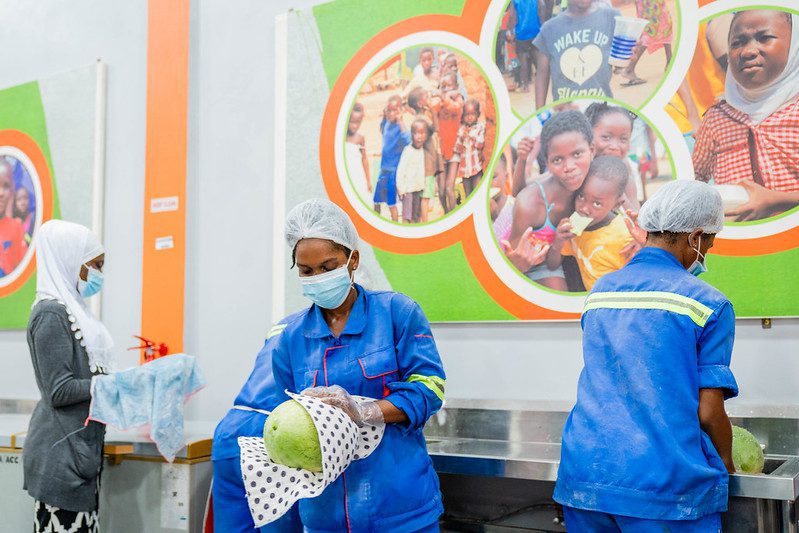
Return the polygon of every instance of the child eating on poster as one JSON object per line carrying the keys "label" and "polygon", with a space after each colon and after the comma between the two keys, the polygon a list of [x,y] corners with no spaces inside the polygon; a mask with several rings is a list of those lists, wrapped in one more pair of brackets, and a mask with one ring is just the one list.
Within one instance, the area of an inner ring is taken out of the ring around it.
{"label": "child eating on poster", "polygon": [[729,47],[724,99],[710,108],[703,118],[697,137],[693,158],[696,179],[717,184],[740,184],[748,196],[748,202],[724,213],[741,221],[757,220],[775,215],[799,205],[799,82],[799,19],[790,13],[774,10],[750,10],[737,12],[733,17],[728,38]]}
{"label": "child eating on poster", "polygon": [[636,117],[633,113],[622,107],[610,105],[606,102],[595,102],[586,107],[585,114],[593,128],[593,145],[596,156],[605,155],[617,157],[625,161],[628,168],[629,177],[625,192],[625,208],[637,211],[640,207],[638,200],[638,189],[640,176],[628,158],[633,134],[633,123]]}
{"label": "child eating on poster", "polygon": [[575,212],[568,218],[563,218],[558,225],[556,235],[547,255],[547,266],[551,271],[561,267],[563,255],[572,255],[576,256],[584,288],[589,291],[602,275],[621,269],[628,261],[623,250],[633,241],[623,217],[619,210],[622,204],[628,179],[628,170],[623,160],[617,157],[604,155],[596,157],[592,162],[586,178],[575,197]]}
{"label": "child eating on poster", "polygon": [[567,10],[544,23],[533,44],[537,50],[537,71],[535,75],[535,104],[537,109],[545,106],[551,80],[553,101],[581,96],[613,97],[610,86],[612,70],[608,63],[615,24],[615,16],[620,15],[619,11],[598,5],[592,0],[569,0]]}
{"label": "child eating on poster", "polygon": [[459,157],[459,171],[466,196],[470,196],[473,190],[478,186],[483,174],[484,163],[483,158],[483,150],[485,142],[485,133],[486,125],[485,121],[479,121],[481,113],[479,100],[469,99],[463,105],[462,123],[458,131],[456,144],[454,150]]}

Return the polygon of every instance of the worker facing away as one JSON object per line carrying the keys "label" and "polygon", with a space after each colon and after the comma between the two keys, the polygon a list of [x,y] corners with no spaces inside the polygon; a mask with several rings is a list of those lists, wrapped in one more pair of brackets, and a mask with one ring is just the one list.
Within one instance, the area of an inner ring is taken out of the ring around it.
{"label": "worker facing away", "polygon": [[690,180],[678,180],[663,186],[641,209],[637,224],[648,233],[645,246],[623,269],[600,278],[586,299],[582,317],[584,368],[579,379],[577,401],[563,430],[561,461],[553,499],[563,505],[567,530],[584,533],[622,531],[720,532],[720,513],[728,508],[728,473],[733,472],[731,426],[724,408],[724,400],[736,396],[739,388],[729,368],[735,329],[733,307],[723,294],[696,276],[706,270],[705,257],[723,223],[722,198],[709,184]]}

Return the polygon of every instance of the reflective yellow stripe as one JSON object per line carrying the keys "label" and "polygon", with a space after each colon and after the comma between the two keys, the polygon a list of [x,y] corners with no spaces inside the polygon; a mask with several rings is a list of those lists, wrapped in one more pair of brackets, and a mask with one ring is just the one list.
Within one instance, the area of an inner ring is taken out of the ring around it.
{"label": "reflective yellow stripe", "polygon": [[415,382],[420,382],[436,394],[440,401],[444,402],[445,384],[445,380],[437,376],[426,376],[415,374],[408,377],[406,381],[410,383]]}
{"label": "reflective yellow stripe", "polygon": [[712,312],[710,308],[692,298],[668,292],[650,291],[646,292],[602,292],[590,294],[586,300],[583,309],[584,313],[593,309],[655,309],[667,311],[687,316],[699,326],[704,327]]}
{"label": "reflective yellow stripe", "polygon": [[287,324],[275,324],[270,330],[267,334],[266,339],[268,340],[273,337],[280,334],[285,328],[286,328]]}

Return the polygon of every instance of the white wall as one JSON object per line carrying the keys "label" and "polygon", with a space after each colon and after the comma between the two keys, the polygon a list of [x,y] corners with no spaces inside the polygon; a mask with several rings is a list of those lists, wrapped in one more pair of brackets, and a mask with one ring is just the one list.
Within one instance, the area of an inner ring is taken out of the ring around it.
{"label": "white wall", "polygon": [[188,207],[190,211],[188,225],[186,352],[199,356],[210,385],[191,403],[189,416],[207,420],[220,419],[228,408],[252,369],[252,364],[270,326],[271,268],[272,234],[271,230],[274,67],[274,19],[290,7],[303,8],[316,3],[309,0],[252,0],[233,2],[193,0],[189,102],[190,123]]}
{"label": "white wall", "polygon": [[[576,395],[577,378],[582,367],[579,324],[528,324],[440,325],[433,328],[443,357],[448,377],[448,396],[455,398],[471,398],[547,400],[572,403]],[[732,367],[741,391],[740,397],[732,401],[739,406],[792,406],[794,413],[799,405],[797,383],[799,379],[799,319],[774,320],[771,329],[763,330],[759,320],[741,320],[737,322],[735,347]],[[636,350],[635,341],[631,340],[630,349]]]}
{"label": "white wall", "polygon": [[[189,418],[212,421],[222,416],[246,377],[270,323],[271,235],[270,225],[273,112],[274,16],[291,6],[308,7],[313,1],[241,0],[234,2],[194,0],[192,10],[189,107],[189,160],[186,325],[186,352],[197,355],[211,384],[190,403]],[[140,324],[141,232],[144,162],[144,133],[146,54],[146,2],[105,2],[100,0],[23,2],[18,0],[0,0],[5,29],[0,34],[0,49],[11,50],[0,73],[0,88],[91,63],[99,57],[109,64],[107,144],[106,241],[108,252],[107,287],[104,292],[104,317],[120,347],[127,346]],[[442,325],[434,327],[448,375],[448,393],[451,398],[474,398],[573,401],[581,361],[578,324],[482,324]],[[799,372],[799,320],[781,320],[765,331],[757,321],[740,321],[733,367],[741,387],[740,403],[799,405],[796,382]],[[0,332],[0,397],[37,397],[23,332]],[[136,356],[129,352],[124,360],[132,365]]]}

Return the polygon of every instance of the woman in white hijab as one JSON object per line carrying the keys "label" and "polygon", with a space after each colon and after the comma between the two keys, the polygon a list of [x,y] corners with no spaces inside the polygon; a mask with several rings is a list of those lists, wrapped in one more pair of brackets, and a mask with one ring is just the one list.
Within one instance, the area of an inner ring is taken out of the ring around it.
{"label": "woman in white hijab", "polygon": [[739,220],[756,220],[776,215],[799,205],[799,93],[799,16],[775,9],[756,9],[737,12],[732,19],[728,39],[729,47],[724,99],[707,110],[702,121],[693,155],[694,168],[697,179],[721,185],[738,184],[744,188],[748,196],[748,201],[724,213]]}
{"label": "woman in white hijab", "polygon": [[113,343],[107,329],[92,313],[85,300],[99,292],[103,282],[104,249],[99,240],[90,230],[77,224],[52,219],[41,226],[35,241],[37,260],[37,291],[28,326],[27,338],[41,398],[32,416],[23,452],[24,488],[36,500],[34,532],[61,531],[84,533],[97,531],[97,502],[105,426],[93,421],[86,423],[91,399],[91,383],[93,375],[115,370],[111,354]]}

